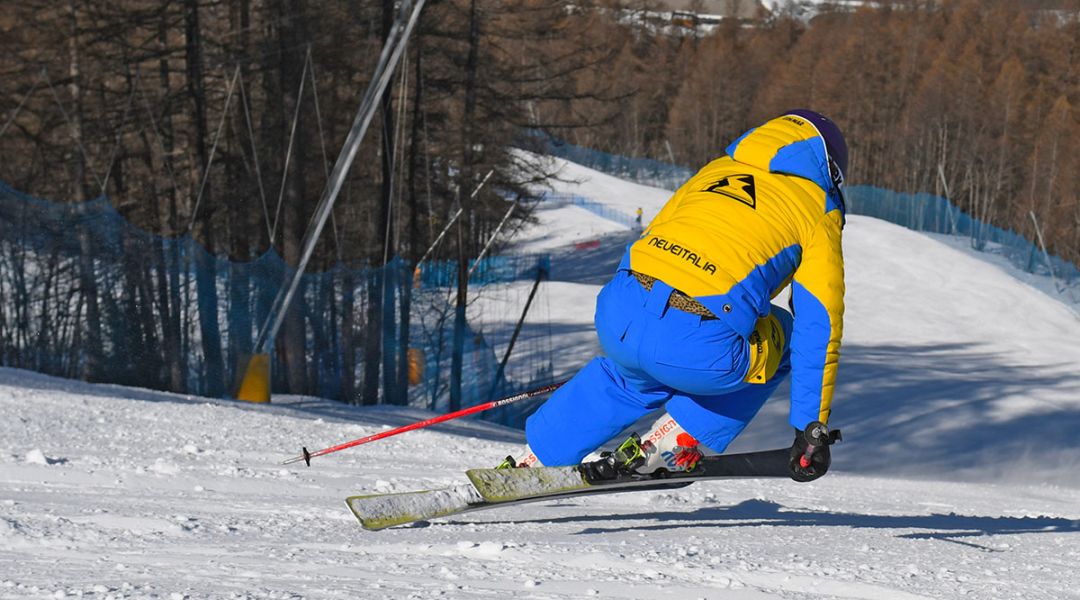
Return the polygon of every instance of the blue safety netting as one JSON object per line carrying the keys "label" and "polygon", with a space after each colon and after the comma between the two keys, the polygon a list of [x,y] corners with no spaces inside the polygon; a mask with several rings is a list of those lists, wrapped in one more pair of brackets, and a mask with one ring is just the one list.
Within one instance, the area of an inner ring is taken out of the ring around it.
{"label": "blue safety netting", "polygon": [[535,130],[530,130],[523,138],[522,145],[533,151],[554,156],[618,177],[631,180],[642,184],[671,190],[675,190],[694,174],[689,168],[662,162],[650,158],[630,157],[608,153],[572,144]]}
{"label": "blue safety netting", "polygon": [[891,222],[917,231],[948,235],[969,240],[972,249],[1002,257],[1015,267],[1029,273],[1049,277],[1052,285],[1065,301],[1078,302],[1073,287],[1080,285],[1080,271],[1075,264],[1056,256],[1045,253],[1038,245],[1019,233],[988,224],[965,213],[945,198],[927,193],[902,193],[871,186],[848,186],[846,193],[849,214],[870,216]]}
{"label": "blue safety netting", "polygon": [[[274,250],[245,263],[211,255],[190,236],[173,239],[153,235],[130,224],[104,197],[80,203],[61,203],[34,198],[0,182],[0,364],[62,376],[221,397],[235,389],[239,369],[283,284],[294,272]],[[349,268],[339,264],[322,272],[305,274],[272,355],[273,389],[360,403],[366,377],[380,377],[381,400],[434,407],[445,406],[450,391],[446,384],[452,357],[453,299],[447,288],[457,284],[457,264],[453,261],[431,261],[416,270],[397,257],[383,267]],[[482,333],[466,323],[462,406],[488,400],[492,390],[513,390],[550,381],[550,366],[530,364],[519,370],[513,363],[496,381],[497,353]],[[493,256],[477,263],[470,278],[470,289],[535,278],[537,271],[550,269],[548,256]],[[381,383],[388,368],[396,373],[411,368],[418,373],[405,390]],[[291,372],[282,359],[287,335],[304,354]],[[403,332],[404,307],[408,306],[409,327]]]}
{"label": "blue safety netting", "polygon": [[[470,260],[469,269],[473,271],[469,277],[470,285],[481,285],[493,283],[501,283],[534,278],[538,267],[550,271],[550,257],[546,255],[524,255],[504,255],[485,257],[478,263]],[[457,261],[427,261],[420,266],[419,280],[424,287],[439,288],[457,286]]]}
{"label": "blue safety netting", "polygon": [[640,228],[641,224],[637,217],[587,198],[578,195],[543,192],[538,195],[539,199],[550,205],[571,205],[580,207],[596,215],[629,228]]}

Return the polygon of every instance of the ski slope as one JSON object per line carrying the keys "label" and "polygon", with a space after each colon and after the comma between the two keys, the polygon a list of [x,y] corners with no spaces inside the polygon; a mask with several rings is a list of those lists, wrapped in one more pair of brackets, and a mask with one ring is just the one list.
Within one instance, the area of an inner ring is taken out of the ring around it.
{"label": "ski slope", "polygon": [[[542,503],[465,515],[376,533],[361,531],[343,504],[344,497],[361,492],[400,491],[461,483],[465,467],[494,465],[522,444],[521,432],[476,421],[452,422],[317,459],[311,468],[281,467],[280,461],[299,452],[366,435],[431,416],[417,409],[351,407],[315,398],[279,397],[265,406],[61,380],[7,368],[0,374],[0,598],[668,598],[751,599],[1080,598],[1080,339],[1080,322],[1059,302],[1017,281],[1007,271],[933,239],[872,219],[852,217],[845,232],[848,289],[845,343],[832,423],[846,433],[828,477],[809,485],[777,480],[699,483],[685,489]],[[590,329],[594,297],[634,234],[577,206],[538,207],[535,225],[518,238],[517,250],[553,252],[553,274],[523,335],[556,334],[557,374],[569,374],[598,350]],[[652,215],[669,193],[612,180],[565,163],[565,189],[632,214],[638,205]],[[783,388],[736,445],[741,450],[786,446],[790,441]],[[470,307],[474,320],[516,318],[515,311],[494,309],[495,295]]]}

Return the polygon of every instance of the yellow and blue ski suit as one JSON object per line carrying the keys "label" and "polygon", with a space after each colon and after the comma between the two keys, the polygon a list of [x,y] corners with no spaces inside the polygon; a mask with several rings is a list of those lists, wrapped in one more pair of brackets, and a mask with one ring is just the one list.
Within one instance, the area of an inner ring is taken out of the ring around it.
{"label": "yellow and blue ski suit", "polygon": [[[720,453],[745,427],[782,380],[791,373],[790,425],[801,430],[812,421],[828,422],[837,370],[842,330],[844,284],[841,236],[844,219],[843,197],[830,176],[826,146],[814,126],[794,115],[776,118],[744,134],[726,149],[726,155],[709,163],[679,189],[624,255],[614,278],[600,292],[594,321],[606,356],[595,358],[528,419],[525,432],[531,449],[546,466],[574,464],[641,417],[662,406],[684,429],[712,450]],[[792,315],[770,301],[790,283]]]}

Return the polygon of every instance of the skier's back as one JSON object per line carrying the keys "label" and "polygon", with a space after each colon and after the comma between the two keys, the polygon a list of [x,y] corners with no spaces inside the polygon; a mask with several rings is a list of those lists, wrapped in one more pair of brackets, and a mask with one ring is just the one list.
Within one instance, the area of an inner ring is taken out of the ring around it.
{"label": "skier's back", "polygon": [[[642,438],[647,463],[639,469],[692,468],[701,455],[699,443],[719,454],[740,433],[787,374],[792,373],[790,424],[800,431],[813,421],[828,422],[841,340],[844,289],[841,238],[844,216],[842,185],[847,168],[847,145],[835,124],[813,111],[795,110],[750,131],[727,147],[727,155],[709,163],[675,193],[624,256],[613,279],[598,296],[595,325],[606,356],[594,359],[528,420],[526,430],[529,446],[520,466],[574,464],[644,415],[666,404],[667,411]],[[795,316],[770,302],[789,282],[792,287],[791,305]],[[806,445],[797,434],[795,447]]]}

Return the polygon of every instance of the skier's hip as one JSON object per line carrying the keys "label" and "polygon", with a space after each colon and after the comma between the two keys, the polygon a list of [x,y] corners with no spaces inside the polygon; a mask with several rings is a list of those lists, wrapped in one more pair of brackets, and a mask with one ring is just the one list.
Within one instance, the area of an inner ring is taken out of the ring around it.
{"label": "skier's hip", "polygon": [[636,276],[632,271],[620,270],[612,281],[605,286],[598,297],[595,322],[601,344],[609,358],[624,368],[645,373],[665,386],[691,394],[717,395],[742,387],[751,361],[749,343],[720,320],[716,319],[705,307],[658,279]]}

